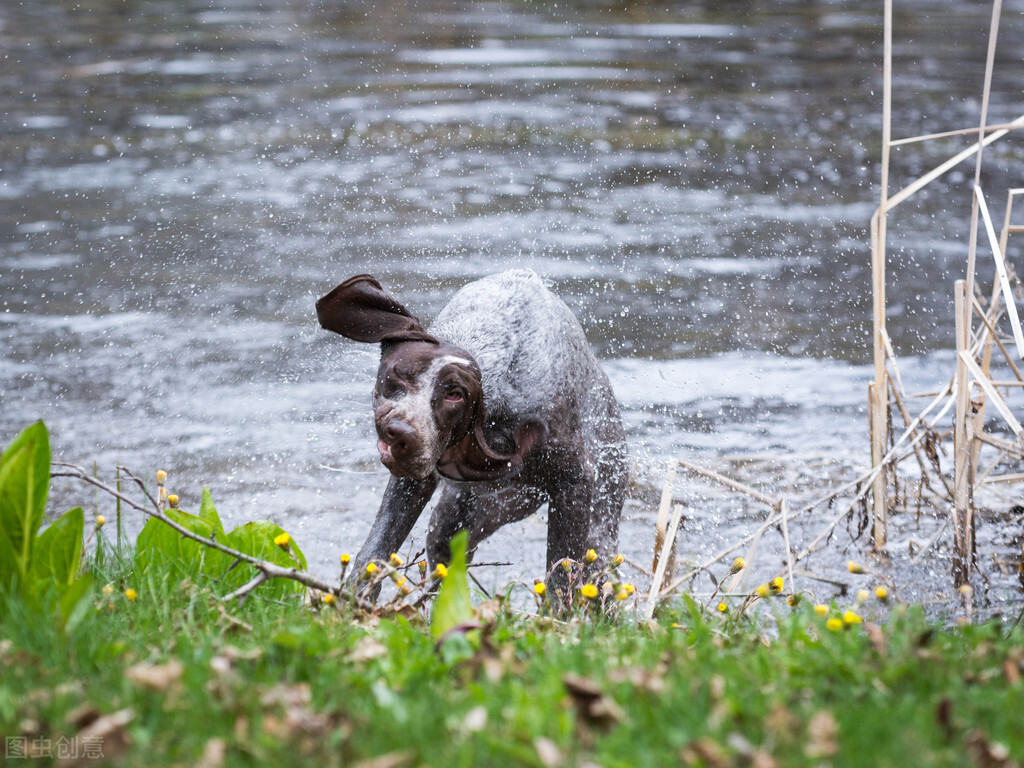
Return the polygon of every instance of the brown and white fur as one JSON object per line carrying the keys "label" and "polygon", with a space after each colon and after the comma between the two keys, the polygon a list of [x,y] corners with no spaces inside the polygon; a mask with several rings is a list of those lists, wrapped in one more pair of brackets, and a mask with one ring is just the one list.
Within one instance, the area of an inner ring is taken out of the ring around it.
{"label": "brown and white fur", "polygon": [[532,271],[512,270],[465,285],[440,312],[428,331],[370,275],[353,276],[316,302],[320,325],[355,341],[381,344],[382,356],[373,393],[373,411],[381,460],[392,475],[368,537],[356,559],[354,573],[398,550],[439,485],[442,491],[428,527],[427,552],[431,563],[448,562],[450,539],[461,530],[469,530],[469,552],[501,526],[522,519],[548,503],[547,563],[551,565],[567,557],[580,561],[590,547],[605,555],[614,552],[628,478],[627,454],[619,409],[607,378],[598,364],[574,315]]}

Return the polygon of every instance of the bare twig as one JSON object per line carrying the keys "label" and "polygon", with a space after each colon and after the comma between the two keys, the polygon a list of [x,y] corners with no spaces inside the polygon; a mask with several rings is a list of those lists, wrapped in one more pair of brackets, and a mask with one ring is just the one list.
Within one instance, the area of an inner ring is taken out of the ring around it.
{"label": "bare twig", "polygon": [[61,470],[51,474],[55,477],[70,477],[90,484],[118,499],[130,507],[169,526],[182,536],[234,558],[236,562],[243,562],[257,569],[260,574],[246,584],[220,599],[225,601],[235,598],[243,598],[265,581],[275,578],[290,579],[310,588],[348,600],[360,610],[372,611],[374,606],[357,595],[354,590],[343,590],[339,585],[329,584],[297,568],[281,566],[239,551],[225,545],[213,538],[203,537],[174,521],[161,511],[159,504],[146,489],[141,480],[122,465],[119,469],[140,488],[151,504],[152,508],[143,505],[87,473],[84,469],[72,464],[53,462]]}

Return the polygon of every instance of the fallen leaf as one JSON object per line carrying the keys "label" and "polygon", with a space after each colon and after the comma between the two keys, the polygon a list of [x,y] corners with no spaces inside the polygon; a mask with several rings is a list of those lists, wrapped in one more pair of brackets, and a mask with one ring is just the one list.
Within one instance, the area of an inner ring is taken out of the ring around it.
{"label": "fallen leaf", "polygon": [[387,655],[387,649],[384,645],[371,636],[367,635],[357,642],[355,647],[349,655],[349,661],[355,663],[366,662]]}
{"label": "fallen leaf", "polygon": [[213,738],[208,740],[199,759],[195,764],[194,768],[221,768],[225,761],[227,749],[227,744],[225,740],[221,738]]}
{"label": "fallen leaf", "polygon": [[108,715],[100,717],[78,732],[69,745],[66,757],[58,760],[56,764],[58,768],[76,768],[80,766],[95,765],[97,759],[102,759],[107,764],[116,761],[131,743],[131,739],[125,727],[136,717],[132,709],[123,709]]}
{"label": "fallen leaf", "polygon": [[266,707],[277,705],[286,707],[306,705],[312,701],[311,689],[309,683],[304,682],[292,685],[282,683],[275,685],[266,691],[260,698],[260,703]]}
{"label": "fallen leaf", "polygon": [[807,726],[808,742],[805,748],[805,755],[811,759],[824,759],[833,757],[838,753],[839,747],[838,737],[839,733],[839,726],[833,715],[827,710],[817,712],[811,719]]}
{"label": "fallen leaf", "polygon": [[413,753],[406,751],[402,752],[392,752],[373,758],[366,759],[354,764],[352,768],[396,768],[410,762],[413,758]]}
{"label": "fallen leaf", "polygon": [[564,764],[564,758],[562,752],[552,740],[542,737],[537,737],[533,742],[539,758],[542,764],[547,768],[557,768]]}
{"label": "fallen leaf", "polygon": [[183,664],[175,658],[165,664],[160,665],[146,664],[138,664],[128,669],[125,674],[128,679],[137,686],[159,691],[165,691],[181,679],[184,669]]}
{"label": "fallen leaf", "polygon": [[589,679],[570,674],[563,677],[563,683],[577,709],[578,713],[585,722],[603,727],[608,727],[625,719],[625,714],[616,702],[610,697],[605,694]]}

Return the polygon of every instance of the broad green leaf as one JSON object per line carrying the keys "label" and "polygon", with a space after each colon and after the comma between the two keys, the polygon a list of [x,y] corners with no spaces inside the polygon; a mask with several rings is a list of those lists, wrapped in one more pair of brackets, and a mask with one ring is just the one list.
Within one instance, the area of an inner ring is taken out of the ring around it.
{"label": "broad green leaf", "polygon": [[36,540],[30,568],[30,577],[33,582],[44,582],[55,585],[62,591],[73,583],[78,575],[80,564],[84,526],[84,511],[78,507],[67,512],[46,529]]}
{"label": "broad green leaf", "polygon": [[[24,583],[29,566],[34,529],[30,529],[31,519],[27,502],[29,476],[32,471],[32,445],[23,445],[19,450],[7,452],[0,467],[0,536],[4,541],[4,545],[0,545],[4,555],[4,571],[8,570],[17,582]],[[4,583],[10,583],[9,577]]]}
{"label": "broad green leaf", "polygon": [[75,626],[86,616],[92,606],[89,599],[93,582],[91,574],[85,573],[75,580],[64,592],[60,597],[59,604],[60,617],[62,622],[69,633],[73,631]]}
{"label": "broad green leaf", "polygon": [[[276,544],[274,539],[286,532],[281,527],[268,521],[256,521],[239,526],[227,534],[227,545],[239,551],[284,567],[291,567],[305,570],[307,566],[305,557],[298,545],[290,538],[287,550]],[[224,590],[228,592],[241,586],[256,576],[256,569],[248,565],[240,565],[228,572],[224,573]],[[275,579],[260,587],[262,593],[281,596],[302,592],[305,588],[297,582],[284,579]]]}
{"label": "broad green leaf", "polygon": [[453,538],[450,543],[451,561],[446,575],[442,581],[431,615],[431,630],[436,640],[455,627],[473,620],[474,616],[468,584],[466,554],[468,532],[462,531]]}
{"label": "broad green leaf", "polygon": [[199,517],[211,524],[214,533],[219,541],[223,543],[225,536],[225,532],[221,521],[213,503],[211,495],[208,487],[203,488],[199,513]]}
{"label": "broad green leaf", "polygon": [[24,576],[27,571],[33,541],[44,514],[50,477],[50,448],[48,435],[45,425],[40,420],[26,428],[9,444],[0,457],[0,530],[7,538],[16,557],[20,574]]}
{"label": "broad green leaf", "polygon": [[[204,559],[208,548],[202,544],[182,535],[176,530],[159,519],[151,518],[140,532],[136,546],[137,553],[136,564],[140,572],[144,572],[155,562],[165,562],[174,565],[183,576],[192,576],[202,571]],[[169,509],[165,511],[167,517],[198,536],[209,539],[213,532],[213,526],[208,521],[180,510]]]}

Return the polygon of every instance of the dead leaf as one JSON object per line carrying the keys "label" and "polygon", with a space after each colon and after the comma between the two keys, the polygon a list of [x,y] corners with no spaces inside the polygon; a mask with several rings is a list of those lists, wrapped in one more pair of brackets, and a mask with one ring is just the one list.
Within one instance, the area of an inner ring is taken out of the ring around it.
{"label": "dead leaf", "polygon": [[227,744],[225,740],[221,738],[213,738],[208,740],[201,755],[194,768],[221,768],[225,761],[227,749]]}
{"label": "dead leaf", "polygon": [[183,664],[175,658],[165,664],[157,665],[143,663],[133,666],[126,671],[126,677],[135,685],[157,691],[166,691],[181,679],[184,669]]}
{"label": "dead leaf", "polygon": [[479,705],[470,709],[463,718],[459,726],[459,730],[464,734],[469,734],[481,731],[486,727],[488,719],[488,713],[486,707]]}
{"label": "dead leaf", "polygon": [[131,743],[131,739],[125,727],[136,717],[132,709],[123,709],[108,715],[99,717],[86,727],[79,731],[69,745],[67,752],[68,756],[57,761],[57,768],[76,768],[80,766],[95,765],[98,758],[108,764],[115,761],[127,748]]}
{"label": "dead leaf", "polygon": [[564,757],[561,751],[558,747],[552,740],[542,737],[537,737],[533,742],[539,758],[542,764],[547,768],[557,768],[564,764]]}
{"label": "dead leaf", "polygon": [[703,737],[692,742],[682,750],[680,757],[686,765],[710,766],[712,768],[726,768],[729,763],[722,747],[708,737]]}
{"label": "dead leaf", "polygon": [[1000,742],[993,742],[981,729],[973,729],[966,734],[964,740],[966,749],[972,760],[972,764],[981,768],[1008,768],[1019,765],[1011,759],[1008,747]]}
{"label": "dead leaf", "polygon": [[370,635],[367,635],[357,642],[355,647],[349,655],[349,661],[356,663],[366,662],[386,655],[388,651],[386,647]]}
{"label": "dead leaf", "polygon": [[406,752],[393,752],[364,760],[354,764],[352,768],[396,768],[410,762],[414,757],[413,753],[405,751]]}
{"label": "dead leaf", "polygon": [[812,717],[807,726],[808,742],[805,748],[805,755],[811,759],[825,759],[833,757],[838,753],[839,747],[838,737],[839,733],[839,726],[833,715],[827,709],[818,712]]}
{"label": "dead leaf", "polygon": [[280,683],[267,690],[260,698],[260,703],[265,707],[278,705],[288,707],[305,705],[310,703],[312,699],[311,689],[308,682],[291,685]]}
{"label": "dead leaf", "polygon": [[86,702],[77,706],[68,712],[65,719],[71,725],[78,731],[94,722],[100,717],[100,713],[95,706],[88,702]]}
{"label": "dead leaf", "polygon": [[586,723],[603,727],[608,727],[625,719],[625,714],[619,705],[610,697],[606,695],[589,679],[570,674],[563,677],[563,683],[571,697],[579,715]]}

